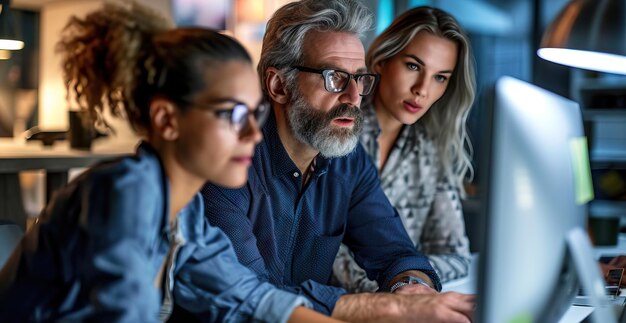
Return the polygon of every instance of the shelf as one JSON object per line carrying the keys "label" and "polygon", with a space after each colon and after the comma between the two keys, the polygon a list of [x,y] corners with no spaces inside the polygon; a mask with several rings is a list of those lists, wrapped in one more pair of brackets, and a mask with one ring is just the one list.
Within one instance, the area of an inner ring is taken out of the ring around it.
{"label": "shelf", "polygon": [[626,164],[626,151],[617,149],[591,149],[590,155],[590,159],[594,166],[598,166],[601,164]]}
{"label": "shelf", "polygon": [[626,76],[618,74],[600,73],[587,71],[578,69],[574,69],[572,72],[572,90],[576,91],[585,90],[605,90],[618,89],[622,88],[626,89]]}
{"label": "shelf", "polygon": [[607,109],[585,108],[581,109],[584,120],[593,121],[605,121],[626,122],[626,109]]}
{"label": "shelf", "polygon": [[589,207],[590,213],[597,216],[601,216],[610,214],[614,214],[616,213],[626,215],[626,201],[618,200],[594,200],[590,202]]}
{"label": "shelf", "polygon": [[586,134],[589,139],[591,165],[593,169],[610,168],[626,168],[626,108],[624,104],[626,97],[626,76],[613,74],[599,73],[574,69],[571,74],[570,91],[570,96],[580,104],[583,119],[586,123]]}
{"label": "shelf", "polygon": [[609,78],[588,78],[579,80],[577,85],[579,90],[607,90],[626,89],[626,77],[613,77]]}
{"label": "shelf", "polygon": [[622,75],[601,73],[592,73],[580,70],[574,70],[571,75],[570,90],[570,97],[579,103],[582,107],[593,106],[597,107],[602,106],[609,108],[626,108],[625,104],[626,96],[626,76]]}

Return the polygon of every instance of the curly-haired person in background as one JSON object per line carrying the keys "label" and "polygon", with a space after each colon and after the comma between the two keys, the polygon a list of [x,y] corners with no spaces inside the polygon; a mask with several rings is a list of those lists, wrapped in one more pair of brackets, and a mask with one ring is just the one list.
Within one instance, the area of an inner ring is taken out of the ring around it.
{"label": "curly-haired person in background", "polygon": [[[471,171],[470,154],[464,146],[470,148],[466,128],[466,120],[475,95],[475,76],[469,40],[454,17],[439,9],[428,7],[416,7],[397,17],[387,29],[373,41],[366,56],[366,63],[369,69],[380,75],[380,80],[372,96],[363,102],[364,127],[360,140],[379,171],[382,188],[392,204],[396,208],[409,235],[418,250],[425,254],[442,282],[466,276],[470,262],[469,243],[466,235],[460,198],[464,195],[463,182],[467,173]],[[379,285],[366,277],[365,271],[358,266],[345,246],[341,247],[334,265],[334,277],[351,292],[375,291]]]}
{"label": "curly-haired person in background", "polygon": [[263,138],[259,130],[268,113],[250,57],[240,44],[231,38],[210,30],[198,28],[171,29],[167,20],[132,1],[121,5],[111,3],[81,19],[72,17],[57,48],[63,56],[63,70],[69,95],[95,122],[107,110],[127,116],[132,128],[144,138],[134,155],[98,164],[58,191],[34,225],[27,233],[0,274],[0,317],[2,321],[67,321],[154,322],[167,320],[176,305],[204,321],[252,321],[275,322],[312,319],[331,320],[301,306],[309,304],[304,298],[278,289],[257,279],[257,275],[239,263],[229,240],[220,230],[209,225],[204,216],[203,203],[198,191],[207,180],[228,187],[238,187],[244,185],[255,145]]}

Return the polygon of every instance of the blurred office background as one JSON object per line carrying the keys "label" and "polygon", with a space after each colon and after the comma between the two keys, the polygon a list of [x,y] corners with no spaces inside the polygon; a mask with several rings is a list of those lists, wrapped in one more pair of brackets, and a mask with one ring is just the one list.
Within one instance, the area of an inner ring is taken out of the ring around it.
{"label": "blurred office background", "polygon": [[[481,180],[480,163],[484,156],[480,130],[485,121],[485,109],[489,102],[488,90],[499,76],[508,75],[533,83],[548,90],[577,101],[581,104],[589,138],[596,199],[591,208],[591,215],[618,214],[626,215],[626,77],[573,69],[542,60],[536,54],[543,32],[549,23],[566,4],[568,0],[362,0],[376,15],[376,26],[364,40],[365,46],[399,14],[409,8],[422,5],[436,6],[449,12],[457,18],[470,35],[476,60],[478,88],[477,99],[469,120],[469,126],[473,142],[476,170],[473,182],[468,184],[469,198],[466,205],[468,231],[473,242],[478,241],[476,223],[479,192],[476,184]],[[11,4],[16,29],[26,44],[23,50],[11,52],[9,57],[0,61],[0,137],[12,137],[20,141],[24,130],[34,126],[46,129],[67,130],[67,107],[60,69],[60,62],[53,49],[61,29],[71,15],[82,15],[98,7],[103,0],[13,0]],[[254,59],[258,59],[265,23],[275,9],[290,1],[284,0],[141,0],[145,3],[164,13],[181,25],[201,24],[224,30],[239,39],[250,51]],[[36,174],[21,177],[27,213],[35,216],[43,204]],[[133,136],[124,123],[115,123],[118,138]]]}

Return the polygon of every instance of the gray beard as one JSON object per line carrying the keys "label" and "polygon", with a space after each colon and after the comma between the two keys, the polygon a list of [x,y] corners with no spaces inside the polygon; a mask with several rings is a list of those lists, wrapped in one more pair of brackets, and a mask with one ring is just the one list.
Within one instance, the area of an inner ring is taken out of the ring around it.
{"label": "gray beard", "polygon": [[[287,109],[287,122],[290,129],[294,136],[297,140],[310,146],[319,151],[322,156],[326,158],[331,158],[344,156],[352,152],[358,143],[358,137],[362,129],[363,117],[360,108],[344,104],[339,105],[326,112],[318,110],[313,107],[296,91],[292,91],[291,105]],[[337,117],[347,117],[354,118],[354,126],[350,129],[344,129],[333,127],[330,122]]]}

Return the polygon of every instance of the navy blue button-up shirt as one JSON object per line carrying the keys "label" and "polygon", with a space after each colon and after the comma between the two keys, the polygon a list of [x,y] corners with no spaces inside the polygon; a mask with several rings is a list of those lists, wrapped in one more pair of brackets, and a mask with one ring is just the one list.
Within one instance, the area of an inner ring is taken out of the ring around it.
{"label": "navy blue button-up shirt", "polygon": [[335,257],[341,243],[345,243],[354,254],[358,264],[365,269],[369,278],[388,288],[391,279],[402,272],[409,270],[420,270],[429,275],[436,287],[440,289],[439,279],[426,258],[416,250],[406,232],[397,213],[390,204],[380,186],[376,169],[360,145],[351,153],[344,157],[329,159],[318,156],[314,172],[303,189],[302,174],[290,158],[278,136],[275,119],[273,112],[263,130],[264,141],[257,145],[247,185],[239,189],[226,189],[208,183],[201,191],[206,205],[205,211],[210,223],[221,228],[231,239],[240,262],[254,270],[261,277],[282,288],[309,297],[317,311],[327,314],[331,313],[339,297],[347,292],[341,288],[328,286]]}

